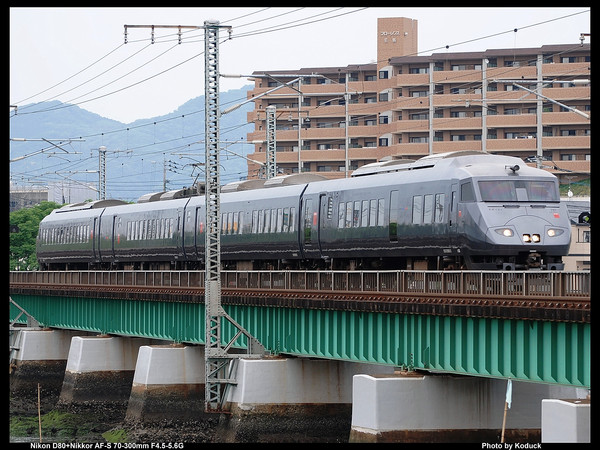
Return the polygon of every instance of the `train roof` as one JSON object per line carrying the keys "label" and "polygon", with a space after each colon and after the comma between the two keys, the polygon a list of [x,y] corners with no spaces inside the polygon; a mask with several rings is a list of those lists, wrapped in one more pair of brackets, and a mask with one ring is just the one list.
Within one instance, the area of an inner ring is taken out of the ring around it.
{"label": "train roof", "polygon": [[[457,151],[428,155],[415,161],[409,160],[391,160],[368,164],[358,169],[352,173],[352,178],[397,172],[405,172],[436,167],[459,168],[472,176],[499,176],[507,173],[512,174],[536,176],[554,176],[548,173],[529,166],[521,159],[513,156],[497,155],[479,151]],[[519,168],[513,171],[511,168]]]}

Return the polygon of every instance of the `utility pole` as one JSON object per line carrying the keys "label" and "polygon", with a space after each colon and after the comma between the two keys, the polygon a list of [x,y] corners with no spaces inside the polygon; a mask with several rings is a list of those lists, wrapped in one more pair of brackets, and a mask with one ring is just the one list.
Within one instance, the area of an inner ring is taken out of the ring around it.
{"label": "utility pole", "polygon": [[99,200],[106,200],[106,147],[102,145],[99,149]]}
{"label": "utility pole", "polygon": [[[99,152],[99,166],[98,171],[99,175],[98,186],[98,200],[106,200],[106,156],[107,150],[106,146],[101,146],[97,149]],[[113,150],[112,153],[129,152],[131,150],[124,150],[126,151],[118,150]]]}
{"label": "utility pole", "polygon": [[[127,43],[127,28],[152,28],[152,42],[154,42],[154,29],[159,28],[178,28],[180,33],[182,28],[204,29],[205,51],[205,168],[206,179],[205,194],[206,218],[205,243],[205,412],[222,412],[228,386],[235,383],[234,375],[237,358],[261,358],[265,352],[263,345],[224,311],[221,305],[220,243],[220,175],[219,120],[221,115],[238,108],[241,104],[222,112],[219,109],[219,48],[218,33],[220,28],[226,28],[231,35],[231,27],[223,25],[214,20],[206,20],[202,26],[142,25],[125,25],[125,43]],[[237,330],[234,337],[227,343],[223,343],[224,337],[221,332],[222,319],[228,320]],[[247,354],[230,354],[229,350],[237,339],[242,335],[247,338]]]}
{"label": "utility pole", "polygon": [[[236,359],[243,355],[227,353],[235,340],[243,334],[247,339],[247,357],[261,357],[265,351],[264,347],[249,333],[229,316],[221,306],[220,243],[220,180],[219,171],[220,167],[219,150],[219,120],[221,113],[219,109],[219,49],[218,32],[220,28],[232,28],[219,25],[218,21],[204,21],[205,40],[205,163],[206,185],[205,189],[206,209],[205,258],[205,371],[206,375],[205,386],[205,410],[219,412],[223,410],[227,387],[236,382],[233,378]],[[235,337],[227,344],[223,346],[221,330],[222,319],[226,319],[238,329]]]}
{"label": "utility pole", "polygon": [[266,148],[266,180],[276,177],[276,119],[275,115],[276,111],[276,106],[271,105],[266,108],[266,124],[267,122],[266,132],[267,141]]}

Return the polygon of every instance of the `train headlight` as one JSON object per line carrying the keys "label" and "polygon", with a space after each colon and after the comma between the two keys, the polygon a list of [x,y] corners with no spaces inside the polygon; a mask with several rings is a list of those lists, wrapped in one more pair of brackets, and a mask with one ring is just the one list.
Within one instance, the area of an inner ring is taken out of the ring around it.
{"label": "train headlight", "polygon": [[533,242],[536,243],[540,242],[541,239],[539,234],[533,234],[531,237]]}
{"label": "train headlight", "polygon": [[547,235],[550,237],[554,237],[563,234],[564,230],[560,229],[549,228],[547,231]]}
{"label": "train headlight", "polygon": [[522,236],[523,242],[531,242],[531,236],[528,234],[523,234]]}
{"label": "train headlight", "polygon": [[498,233],[506,237],[512,237],[514,234],[512,229],[508,228],[502,228],[494,230]]}

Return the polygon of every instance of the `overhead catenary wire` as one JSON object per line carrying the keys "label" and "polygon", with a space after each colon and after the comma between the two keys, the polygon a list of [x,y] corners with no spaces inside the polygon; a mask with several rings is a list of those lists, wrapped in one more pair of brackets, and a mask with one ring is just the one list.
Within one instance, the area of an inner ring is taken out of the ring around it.
{"label": "overhead catenary wire", "polygon": [[[127,88],[128,87],[121,89],[120,89],[101,96],[86,100],[85,102],[82,102],[79,104],[94,100],[98,98],[102,98],[108,95],[109,95],[122,91],[122,90]],[[474,39],[451,45],[454,46],[460,45],[467,42],[472,42],[476,40],[482,39],[486,39],[495,35],[489,35],[476,39]],[[537,24],[532,24],[528,26],[524,27],[519,28],[521,29],[528,28],[536,25],[546,23],[550,21],[543,21],[545,22],[540,22]],[[129,86],[132,86],[140,84],[154,77],[150,77],[134,84]],[[177,117],[168,118],[163,120],[173,120],[178,118],[181,116],[177,116]],[[261,30],[256,30],[252,33],[255,34],[260,34]],[[245,36],[243,35],[239,35],[235,36],[234,34],[234,38],[240,38]],[[149,123],[144,125],[139,125],[140,127],[143,126],[149,126],[153,123]],[[277,31],[279,30],[270,30],[268,31],[262,30],[262,32],[266,32]],[[109,132],[105,132],[103,133],[97,133],[97,135],[111,133]],[[285,26],[282,23],[282,25],[277,26],[281,28],[278,29],[286,29],[281,27]],[[186,113],[187,116],[197,113],[195,112],[192,113]],[[302,25],[307,25],[310,23],[305,23],[303,24],[299,24]],[[555,18],[557,19],[552,19],[552,21],[557,20],[560,18]],[[164,71],[158,74],[154,75],[157,76],[161,73],[162,73],[166,72]],[[148,144],[148,146],[151,146],[155,144],[153,144]],[[445,48],[448,46],[443,46],[445,47],[438,47],[441,48]],[[503,33],[507,33],[511,31],[505,31],[507,32],[503,32]],[[287,22],[287,24],[293,23],[291,22]],[[194,56],[196,57],[201,55],[201,54]],[[303,19],[300,20],[307,20],[307,18]],[[132,129],[133,127],[129,128],[126,129]],[[494,34],[498,36],[498,33]],[[324,18],[320,20],[325,20]],[[172,68],[176,67],[178,66],[174,66]],[[368,114],[366,110],[365,112],[367,114]],[[581,13],[577,13],[575,14],[579,14]],[[564,17],[568,17],[570,16],[566,16]],[[240,25],[240,27],[242,26],[244,25]],[[418,53],[422,53],[424,52],[420,52]],[[55,109],[51,109],[49,110],[53,110]],[[171,70],[171,67],[170,69],[167,70]],[[61,83],[58,84],[62,84],[62,81]],[[368,108],[368,106],[365,107]],[[296,22],[298,21],[293,21]],[[248,36],[250,35],[249,33]],[[200,112],[202,111],[197,111]],[[123,130],[118,130],[121,131]]]}

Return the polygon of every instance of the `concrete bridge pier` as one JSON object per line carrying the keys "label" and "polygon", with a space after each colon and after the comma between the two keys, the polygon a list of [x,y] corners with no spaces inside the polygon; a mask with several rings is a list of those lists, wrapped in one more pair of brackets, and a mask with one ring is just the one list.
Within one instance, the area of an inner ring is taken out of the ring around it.
{"label": "concrete bridge pier", "polygon": [[11,346],[14,350],[10,368],[10,381],[11,409],[24,412],[37,410],[38,388],[39,383],[42,409],[52,408],[58,400],[62,387],[71,341],[76,334],[81,334],[81,331],[44,329],[36,327],[23,327],[12,330],[11,339]]}
{"label": "concrete bridge pier", "polygon": [[[425,442],[431,443],[442,442],[500,442],[506,396],[507,380],[444,374],[425,374],[413,372],[398,372],[391,375],[355,375],[353,385],[353,406],[350,442],[400,442],[404,443]],[[541,407],[543,399],[560,398],[575,398],[585,390],[577,388],[512,380],[512,407],[506,411],[505,442],[541,442]]]}
{"label": "concrete bridge pier", "polygon": [[275,357],[259,359],[239,359],[236,376],[237,384],[231,387],[227,397],[228,407],[231,413],[221,424],[218,442],[347,442],[350,429],[350,422],[352,407],[352,377],[358,373],[379,373],[388,369],[384,366],[329,360],[316,360],[305,358],[292,358]]}
{"label": "concrete bridge pier", "polygon": [[154,342],[150,339],[143,338],[110,336],[106,335],[97,335],[93,336],[74,336],[71,341],[59,403],[62,407],[82,404],[88,402],[98,402],[108,405],[121,406],[125,407],[130,393],[139,347]]}
{"label": "concrete bridge pier", "polygon": [[205,363],[204,358],[204,346],[174,344],[172,345],[158,345],[142,346],[139,352],[129,398],[126,415],[126,421],[150,421],[168,418],[178,420],[195,419],[204,414]]}

